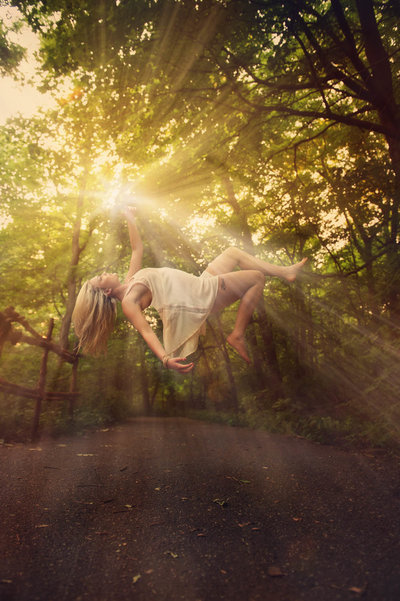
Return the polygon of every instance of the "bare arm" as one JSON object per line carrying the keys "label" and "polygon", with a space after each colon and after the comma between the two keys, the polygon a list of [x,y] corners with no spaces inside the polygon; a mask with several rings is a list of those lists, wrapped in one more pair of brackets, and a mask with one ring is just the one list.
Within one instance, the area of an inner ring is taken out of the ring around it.
{"label": "bare arm", "polygon": [[[125,315],[135,328],[141,335],[154,354],[162,361],[166,355],[165,349],[144,316],[138,300],[128,294],[124,299],[122,303],[122,308]],[[193,363],[182,363],[186,359],[182,357],[175,357],[173,358],[168,358],[166,366],[181,373],[185,373],[191,371],[194,365]]]}
{"label": "bare arm", "polygon": [[130,243],[132,251],[129,268],[124,283],[126,283],[136,272],[140,270],[142,266],[143,248],[141,237],[136,225],[136,207],[128,207],[124,210],[124,214],[127,220]]}

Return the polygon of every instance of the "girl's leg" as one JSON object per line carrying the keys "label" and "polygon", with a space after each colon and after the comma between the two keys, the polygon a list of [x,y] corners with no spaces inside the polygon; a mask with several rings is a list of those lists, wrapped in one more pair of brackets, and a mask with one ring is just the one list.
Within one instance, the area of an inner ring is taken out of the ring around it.
{"label": "girl's leg", "polygon": [[306,258],[296,264],[289,266],[285,266],[275,265],[259,259],[240,249],[235,247],[229,247],[224,251],[214,260],[210,263],[206,270],[213,275],[217,275],[231,272],[237,267],[243,270],[258,270],[263,274],[269,276],[276,276],[291,282],[295,280],[299,271],[301,270],[307,260]]}
{"label": "girl's leg", "polygon": [[217,312],[230,305],[237,300],[241,299],[233,331],[227,338],[228,343],[237,351],[244,360],[250,363],[250,359],[247,352],[245,341],[245,331],[255,308],[262,297],[265,280],[264,274],[257,270],[244,270],[225,274],[219,277],[219,288],[215,303],[212,310],[213,313]]}

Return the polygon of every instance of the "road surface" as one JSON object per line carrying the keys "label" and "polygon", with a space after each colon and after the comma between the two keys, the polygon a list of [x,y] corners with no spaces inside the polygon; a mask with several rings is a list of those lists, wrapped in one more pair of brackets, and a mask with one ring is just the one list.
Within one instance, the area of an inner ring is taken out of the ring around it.
{"label": "road surface", "polygon": [[5,601],[219,601],[344,601],[358,599],[370,601],[400,601],[400,481],[398,458],[376,451],[350,451],[294,438],[180,418],[139,418],[124,425],[34,445],[0,446],[0,600]]}

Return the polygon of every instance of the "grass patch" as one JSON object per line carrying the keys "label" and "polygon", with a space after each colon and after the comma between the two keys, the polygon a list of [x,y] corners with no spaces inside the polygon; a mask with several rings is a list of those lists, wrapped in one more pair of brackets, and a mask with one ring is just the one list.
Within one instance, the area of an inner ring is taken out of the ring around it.
{"label": "grass patch", "polygon": [[383,426],[377,423],[364,422],[348,417],[343,420],[336,419],[330,416],[317,416],[313,415],[305,416],[296,415],[293,411],[282,410],[282,405],[277,409],[247,412],[243,411],[237,414],[233,413],[208,410],[186,411],[186,416],[191,418],[214,423],[220,423],[235,427],[245,427],[286,435],[299,436],[308,440],[322,444],[333,444],[356,448],[368,446],[387,448],[392,448],[398,445]]}

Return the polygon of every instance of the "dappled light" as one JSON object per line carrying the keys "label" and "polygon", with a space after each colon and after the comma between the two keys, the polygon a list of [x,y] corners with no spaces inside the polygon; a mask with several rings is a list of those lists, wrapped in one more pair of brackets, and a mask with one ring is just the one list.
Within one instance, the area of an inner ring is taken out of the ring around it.
{"label": "dappled light", "polygon": [[[156,356],[144,347],[120,313],[109,346],[109,362],[121,362],[120,371],[137,375],[111,378],[108,395],[122,394],[133,412],[181,407],[213,413],[221,407],[234,412],[246,423],[250,397],[254,395],[254,410],[275,425],[274,404],[288,398],[294,402],[286,427],[313,437],[314,411],[337,433],[368,440],[372,429],[379,441],[398,440],[397,387],[399,279],[397,250],[399,175],[395,142],[384,107],[371,100],[366,117],[364,103],[369,88],[360,71],[356,88],[344,74],[351,59],[342,38],[339,10],[321,2],[310,22],[319,34],[320,51],[302,39],[308,18],[306,10],[292,45],[283,33],[287,27],[283,6],[277,11],[251,3],[226,4],[211,1],[203,3],[116,3],[105,7],[38,7],[28,2],[20,4],[21,14],[5,6],[5,40],[17,61],[5,63],[4,68],[17,73],[20,46],[33,26],[42,67],[40,88],[57,100],[56,106],[31,118],[12,117],[3,126],[3,202],[0,233],[3,241],[4,300],[40,323],[45,315],[53,316],[61,345],[71,349],[76,343],[70,320],[80,283],[103,271],[116,272],[123,279],[129,266],[129,240],[121,213],[129,206],[136,206],[139,231],[144,241],[143,266],[174,267],[198,275],[226,247],[237,246],[262,259],[281,266],[309,257],[304,273],[294,285],[267,278],[263,301],[257,309],[246,340],[253,365],[247,368],[225,341],[234,324],[237,305],[218,318],[210,317],[208,332],[195,355],[196,370],[185,380],[168,373],[160,374]],[[105,369],[83,360],[82,411],[87,397],[96,398],[98,369]],[[390,7],[374,8],[381,24],[369,35],[390,46],[388,25],[395,16]],[[1,364],[5,377],[11,379],[18,366],[18,349],[5,346]],[[161,339],[163,333],[157,314],[147,309],[147,319]],[[374,75],[376,66],[367,47],[358,55]],[[387,91],[399,65],[394,57],[386,74]],[[20,34],[11,31],[16,18],[27,20]],[[332,52],[337,54],[328,78],[323,74]],[[354,16],[363,28],[369,9]],[[292,77],[285,75],[285,59],[293,66]],[[15,264],[19,266],[19,279],[12,278]],[[241,375],[246,368],[249,374],[247,385]],[[29,223],[29,247],[24,233]],[[311,78],[310,56],[315,56]],[[54,387],[60,373],[52,374]]]}

